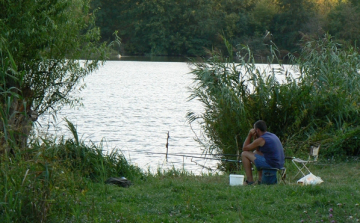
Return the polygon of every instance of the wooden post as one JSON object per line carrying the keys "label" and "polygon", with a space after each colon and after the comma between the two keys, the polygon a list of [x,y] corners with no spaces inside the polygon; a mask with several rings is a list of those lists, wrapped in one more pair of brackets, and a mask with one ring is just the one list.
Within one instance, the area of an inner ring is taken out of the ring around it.
{"label": "wooden post", "polygon": [[168,158],[168,147],[169,143],[168,145],[169,136],[169,132],[168,130],[167,136],[166,149],[166,163],[168,161],[167,156]]}

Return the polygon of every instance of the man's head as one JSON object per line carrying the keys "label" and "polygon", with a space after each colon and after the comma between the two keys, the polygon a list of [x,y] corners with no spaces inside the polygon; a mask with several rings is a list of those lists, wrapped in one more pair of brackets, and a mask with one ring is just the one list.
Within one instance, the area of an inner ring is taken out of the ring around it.
{"label": "man's head", "polygon": [[254,127],[255,130],[258,136],[259,136],[259,133],[257,131],[259,130],[263,133],[267,131],[267,127],[265,121],[261,120],[257,120],[259,121],[255,122]]}

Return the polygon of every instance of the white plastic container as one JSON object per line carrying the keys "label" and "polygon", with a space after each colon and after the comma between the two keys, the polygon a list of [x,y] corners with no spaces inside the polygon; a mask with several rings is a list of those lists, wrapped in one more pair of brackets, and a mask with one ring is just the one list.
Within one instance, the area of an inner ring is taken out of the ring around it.
{"label": "white plastic container", "polygon": [[236,186],[243,185],[244,179],[244,175],[229,174],[231,175],[229,175],[230,181],[230,185],[232,186]]}

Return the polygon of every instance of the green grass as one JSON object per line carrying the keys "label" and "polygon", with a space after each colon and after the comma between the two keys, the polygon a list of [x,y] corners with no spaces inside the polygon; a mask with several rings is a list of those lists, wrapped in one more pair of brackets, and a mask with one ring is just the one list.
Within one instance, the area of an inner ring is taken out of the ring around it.
{"label": "green grass", "polygon": [[353,161],[342,163],[325,163],[311,166],[313,173],[323,179],[324,183],[313,186],[301,186],[296,184],[296,179],[292,179],[296,172],[291,163],[287,163],[288,169],[287,184],[246,186],[229,186],[229,174],[219,175],[209,175],[197,176],[174,170],[167,173],[148,175],[144,180],[139,179],[134,181],[132,186],[128,188],[123,188],[113,185],[105,185],[101,183],[90,183],[86,191],[79,191],[79,196],[71,197],[62,197],[60,203],[68,201],[72,202],[73,212],[70,216],[50,216],[51,222],[199,222],[333,222],[357,222],[360,217],[360,170],[360,162]]}
{"label": "green grass", "polygon": [[[324,183],[312,186],[302,186],[295,183],[300,177],[294,179],[297,170],[289,160],[286,164],[288,176],[286,184],[245,186],[229,186],[229,173],[196,176],[181,170],[172,169],[167,171],[159,170],[154,174],[147,173],[128,163],[120,151],[115,150],[105,155],[103,145],[87,145],[77,137],[77,131],[69,121],[68,126],[74,135],[74,139],[48,139],[38,138],[25,150],[15,150],[15,155],[5,154],[0,160],[0,222],[132,222],[279,222],[358,222],[360,218],[360,164],[357,157],[348,161],[344,156],[341,160],[321,160],[310,168],[314,174],[322,178]],[[108,177],[126,177],[134,183],[128,189],[103,183]],[[234,173],[244,174],[242,169]]]}
{"label": "green grass", "polygon": [[[147,222],[317,222],[357,222],[360,218],[360,164],[357,159],[346,161],[322,160],[310,167],[313,173],[325,180],[321,185],[301,186],[296,182],[300,177],[294,178],[296,170],[293,164],[288,160],[286,166],[288,171],[286,184],[245,186],[229,186],[229,173],[196,176],[185,171],[173,169],[165,171],[160,169],[153,175],[133,166],[125,160],[121,153],[115,151],[107,155],[103,154],[101,145],[86,146],[81,140],[61,140],[56,143],[52,140],[34,141],[31,148],[14,156],[3,156],[0,165],[0,222]],[[134,183],[128,189],[103,183],[107,178],[125,176]],[[244,174],[242,169],[234,173]]]}

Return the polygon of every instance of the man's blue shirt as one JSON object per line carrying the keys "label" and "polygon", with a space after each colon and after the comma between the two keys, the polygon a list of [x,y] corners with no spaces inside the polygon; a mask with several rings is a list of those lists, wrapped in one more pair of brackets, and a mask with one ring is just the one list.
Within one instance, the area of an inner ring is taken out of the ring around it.
{"label": "man's blue shirt", "polygon": [[259,149],[264,155],[264,157],[267,163],[271,166],[275,168],[282,168],[284,164],[285,160],[284,150],[282,145],[278,137],[274,134],[269,132],[265,132],[261,137],[265,140],[265,144],[261,147],[259,147]]}

